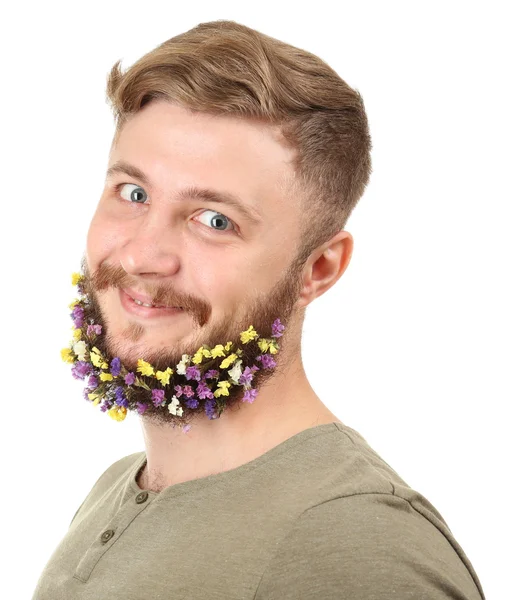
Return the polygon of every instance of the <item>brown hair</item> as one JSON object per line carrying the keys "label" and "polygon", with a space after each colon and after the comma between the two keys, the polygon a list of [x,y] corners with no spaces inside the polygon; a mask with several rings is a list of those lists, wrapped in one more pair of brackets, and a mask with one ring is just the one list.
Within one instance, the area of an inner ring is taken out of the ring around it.
{"label": "brown hair", "polygon": [[216,115],[233,115],[261,121],[278,127],[287,145],[296,150],[292,166],[296,174],[290,194],[301,194],[304,210],[295,264],[301,267],[314,249],[327,241],[342,229],[366,187],[371,173],[371,143],[362,96],[347,85],[332,68],[315,55],[275,39],[234,21],[221,20],[203,23],[166,41],[142,57],[122,74],[119,59],[108,74],[106,95],[114,114],[116,123],[115,140],[127,118],[155,98],[163,98],[187,108]]}

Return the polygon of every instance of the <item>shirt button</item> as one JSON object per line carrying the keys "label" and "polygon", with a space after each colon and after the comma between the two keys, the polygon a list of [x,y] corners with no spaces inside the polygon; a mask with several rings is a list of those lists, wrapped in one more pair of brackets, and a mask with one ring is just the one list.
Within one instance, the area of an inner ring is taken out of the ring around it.
{"label": "shirt button", "polygon": [[148,492],[144,491],[142,491],[137,495],[135,499],[138,504],[144,503],[148,498]]}
{"label": "shirt button", "polygon": [[107,530],[101,534],[101,541],[104,543],[108,541],[114,536],[114,530]]}

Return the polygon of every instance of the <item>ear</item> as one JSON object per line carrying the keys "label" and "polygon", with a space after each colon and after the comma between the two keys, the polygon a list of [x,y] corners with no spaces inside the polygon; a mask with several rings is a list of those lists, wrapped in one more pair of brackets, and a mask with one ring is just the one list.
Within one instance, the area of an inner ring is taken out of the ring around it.
{"label": "ear", "polygon": [[340,231],[327,242],[315,250],[307,261],[304,267],[302,277],[302,287],[297,304],[298,308],[302,308],[308,305],[316,298],[324,293],[336,283],[346,269],[350,261],[353,249],[353,237],[348,231]]}

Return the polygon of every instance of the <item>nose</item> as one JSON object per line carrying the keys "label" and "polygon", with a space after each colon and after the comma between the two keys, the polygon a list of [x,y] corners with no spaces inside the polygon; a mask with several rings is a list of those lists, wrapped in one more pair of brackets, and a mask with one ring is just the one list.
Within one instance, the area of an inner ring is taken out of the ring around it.
{"label": "nose", "polygon": [[[141,221],[136,229],[132,231],[130,237],[120,250],[120,264],[128,274],[135,276],[147,275],[166,276],[174,275],[178,271],[180,264],[176,245],[173,241],[178,239],[169,225],[161,216],[160,221],[156,218]],[[158,217],[157,213],[154,217]]]}

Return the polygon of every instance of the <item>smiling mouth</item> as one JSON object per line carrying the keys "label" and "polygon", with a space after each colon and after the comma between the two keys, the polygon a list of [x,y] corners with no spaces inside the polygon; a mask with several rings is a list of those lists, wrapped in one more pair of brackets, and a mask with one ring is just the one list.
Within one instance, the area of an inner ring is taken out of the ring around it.
{"label": "smiling mouth", "polygon": [[150,308],[171,308],[178,309],[182,310],[182,307],[172,307],[161,305],[157,305],[144,303],[138,300],[133,298],[129,295],[129,298],[138,305]]}

